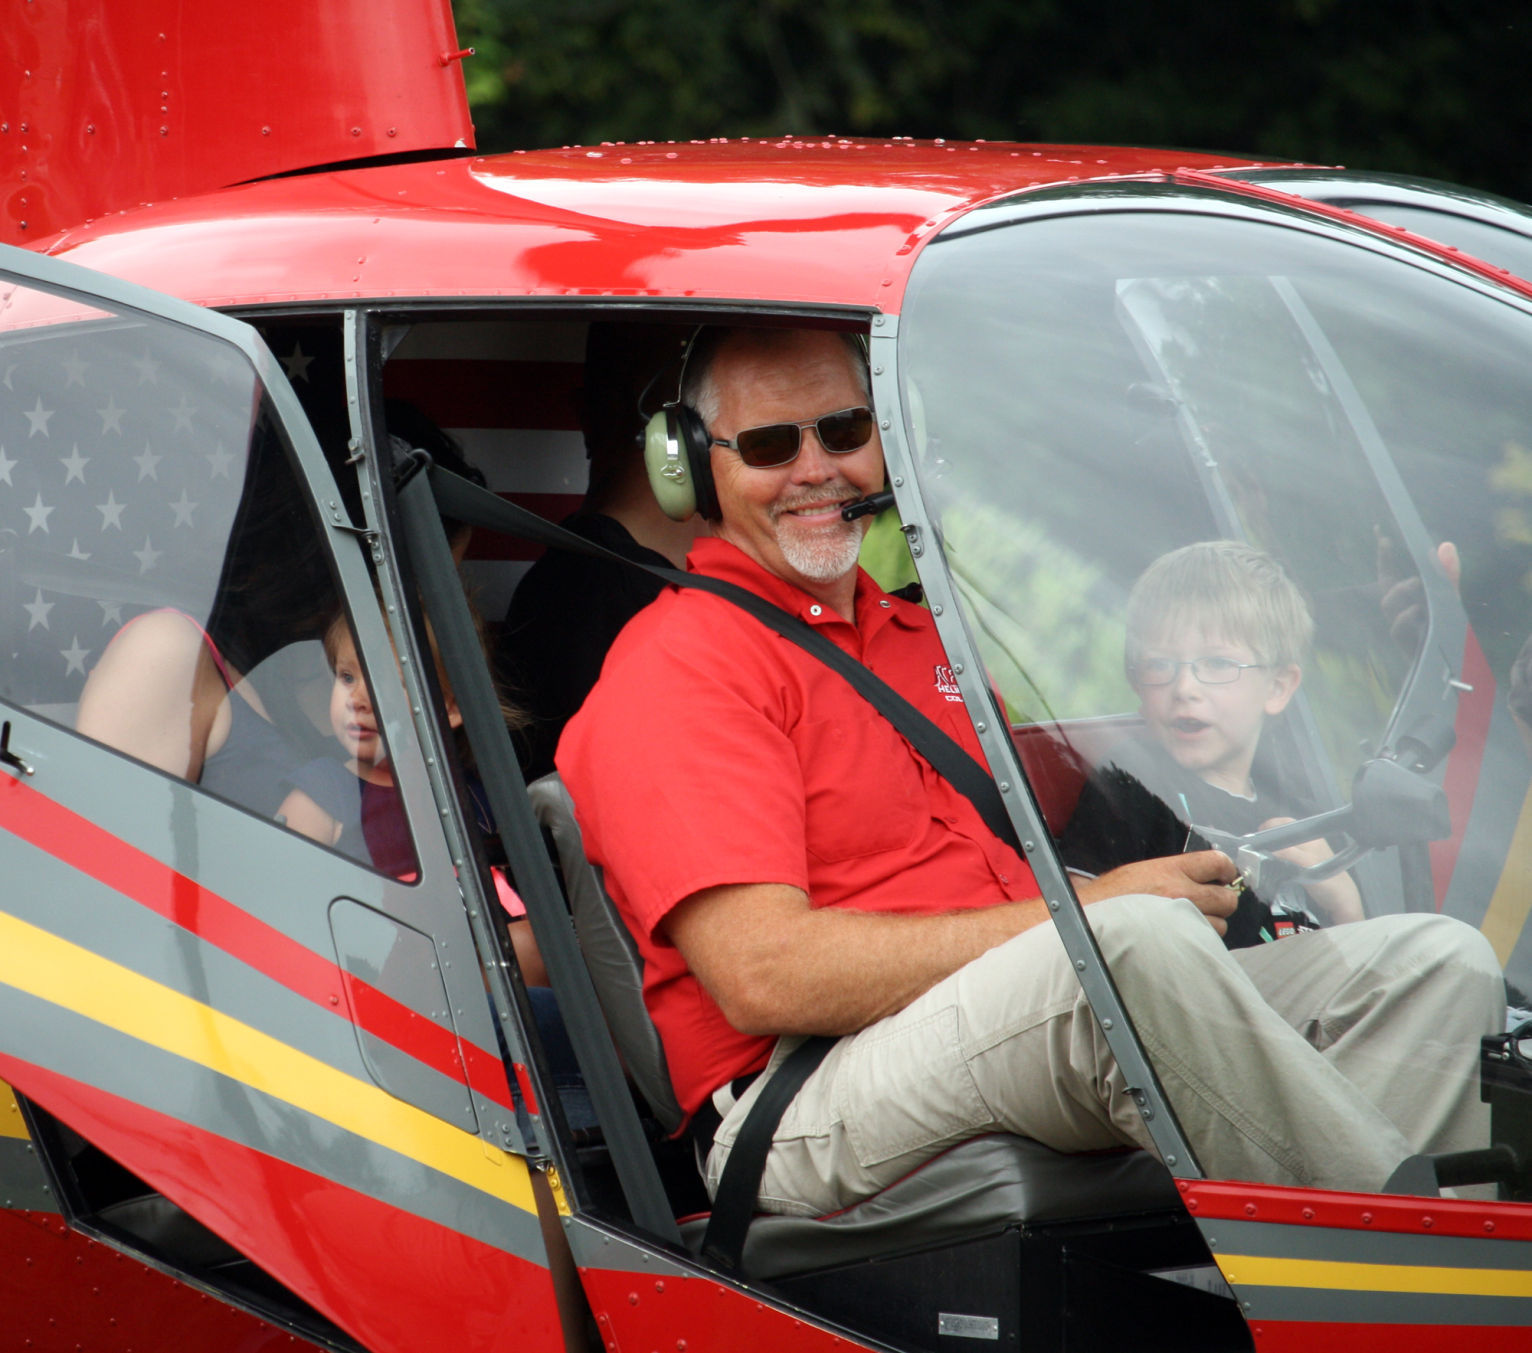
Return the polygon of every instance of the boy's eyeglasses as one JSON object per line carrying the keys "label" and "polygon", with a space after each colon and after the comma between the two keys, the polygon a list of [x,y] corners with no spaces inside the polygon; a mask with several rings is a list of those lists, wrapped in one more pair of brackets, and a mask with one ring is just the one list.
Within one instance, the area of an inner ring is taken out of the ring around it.
{"label": "boy's eyeglasses", "polygon": [[863,447],[870,441],[873,430],[873,411],[865,405],[832,412],[807,420],[764,425],[740,431],[734,440],[713,438],[711,444],[736,450],[745,464],[755,468],[773,468],[791,463],[800,454],[802,429],[813,427],[821,444],[827,452],[837,455],[847,454]]}
{"label": "boy's eyeglasses", "polygon": [[1229,684],[1237,681],[1244,670],[1263,668],[1269,664],[1239,662],[1222,656],[1209,656],[1179,661],[1163,658],[1144,659],[1132,666],[1130,671],[1135,684],[1148,687],[1168,686],[1175,681],[1181,668],[1189,667],[1198,682],[1209,685]]}

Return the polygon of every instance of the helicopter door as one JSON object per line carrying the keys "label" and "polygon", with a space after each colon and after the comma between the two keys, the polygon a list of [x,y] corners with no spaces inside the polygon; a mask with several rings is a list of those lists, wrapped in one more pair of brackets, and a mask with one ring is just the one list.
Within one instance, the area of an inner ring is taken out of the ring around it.
{"label": "helicopter door", "polygon": [[450,1309],[458,1348],[490,1348],[512,1327],[525,1347],[561,1346],[549,1273],[501,1047],[399,666],[349,510],[280,370],[248,326],[52,260],[9,248],[0,253],[0,920],[0,1076],[24,1097],[67,1215],[75,1224],[293,1327],[380,1350],[428,1347]]}

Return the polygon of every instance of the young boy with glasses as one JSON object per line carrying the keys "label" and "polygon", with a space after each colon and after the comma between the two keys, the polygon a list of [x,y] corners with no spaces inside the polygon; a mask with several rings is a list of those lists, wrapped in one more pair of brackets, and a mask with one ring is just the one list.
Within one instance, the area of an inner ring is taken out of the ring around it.
{"label": "young boy with glasses", "polygon": [[[1310,815],[1316,810],[1280,781],[1270,756],[1259,754],[1265,721],[1283,713],[1299,686],[1314,623],[1297,587],[1269,555],[1237,541],[1206,541],[1184,547],[1156,559],[1135,584],[1127,604],[1126,672],[1140,700],[1146,735],[1125,740],[1091,776],[1060,844],[1070,869],[1092,876],[1129,862],[1208,847],[1192,828],[1199,825],[1241,836]],[[1276,910],[1247,890],[1224,936],[1231,948],[1261,943],[1313,925],[1300,908]],[[1362,919],[1361,902],[1354,880],[1343,871],[1331,878],[1309,882],[1298,897],[1330,924]],[[1334,852],[1318,839],[1276,853],[1302,867],[1320,863]]]}

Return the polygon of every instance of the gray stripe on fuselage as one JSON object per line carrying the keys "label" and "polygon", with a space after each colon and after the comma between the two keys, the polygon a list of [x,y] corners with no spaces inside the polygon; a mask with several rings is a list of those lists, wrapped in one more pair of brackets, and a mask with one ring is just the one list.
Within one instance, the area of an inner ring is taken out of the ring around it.
{"label": "gray stripe on fuselage", "polygon": [[[1205,1222],[1203,1232],[1217,1242],[1215,1252],[1218,1256],[1241,1255],[1336,1262],[1523,1271],[1532,1270],[1532,1242],[1496,1238],[1492,1236],[1468,1237],[1434,1234],[1402,1234],[1394,1232],[1218,1220]],[[1421,1215],[1428,1215],[1433,1200],[1421,1198]]]}
{"label": "gray stripe on fuselage", "polygon": [[[537,1216],[253,1087],[8,986],[0,985],[0,1050],[333,1181],[342,1186],[546,1267]],[[141,1169],[142,1162],[123,1161],[130,1168]],[[504,1168],[524,1168],[513,1158]]]}
{"label": "gray stripe on fuselage", "polygon": [[45,1170],[30,1139],[0,1136],[0,1208],[59,1213],[60,1205],[47,1182]]}
{"label": "gray stripe on fuselage", "polygon": [[1508,1297],[1486,1297],[1414,1292],[1339,1291],[1335,1289],[1259,1287],[1235,1284],[1238,1297],[1249,1305],[1243,1312],[1248,1321],[1275,1320],[1326,1323],[1354,1323],[1432,1326],[1522,1326],[1532,1323],[1532,1299]]}
{"label": "gray stripe on fuselage", "polygon": [[[6,837],[7,881],[4,910],[26,922],[110,960],[257,1029],[334,1068],[363,1079],[369,1078],[349,1016],[338,969],[333,976],[337,1006],[320,1006],[185,929],[48,854],[13,837]],[[407,1092],[403,1097],[461,1128],[466,1122],[452,1108],[465,1102],[467,1092],[464,1083],[400,1053],[388,1059],[393,1088]],[[326,903],[316,901],[315,907],[324,918]],[[320,958],[333,966],[333,956],[321,953]]]}

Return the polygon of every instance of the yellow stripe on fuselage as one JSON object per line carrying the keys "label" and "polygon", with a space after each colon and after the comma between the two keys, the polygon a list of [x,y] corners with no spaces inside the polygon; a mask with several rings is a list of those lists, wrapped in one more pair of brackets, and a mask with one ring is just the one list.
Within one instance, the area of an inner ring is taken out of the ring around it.
{"label": "yellow stripe on fuselage", "polygon": [[10,1086],[0,1080],[0,1137],[7,1137],[27,1139],[29,1135],[26,1128],[13,1092]]}
{"label": "yellow stripe on fuselage", "polygon": [[1532,909],[1532,889],[1529,885],[1529,877],[1532,873],[1532,792],[1528,792],[1506,853],[1503,869],[1480,926],[1481,930],[1492,945],[1502,967],[1508,962]]}
{"label": "yellow stripe on fuselage", "polygon": [[536,1211],[526,1168],[503,1168],[521,1162],[446,1123],[241,1022],[113,962],[15,918],[0,914],[0,982],[72,1011],[140,1041],[230,1077],[526,1211]]}
{"label": "yellow stripe on fuselage", "polygon": [[1532,1272],[1516,1270],[1436,1267],[1230,1255],[1218,1255],[1217,1264],[1231,1287],[1285,1287],[1330,1290],[1421,1293],[1492,1297],[1532,1297]]}

